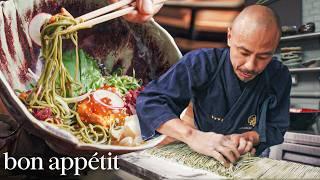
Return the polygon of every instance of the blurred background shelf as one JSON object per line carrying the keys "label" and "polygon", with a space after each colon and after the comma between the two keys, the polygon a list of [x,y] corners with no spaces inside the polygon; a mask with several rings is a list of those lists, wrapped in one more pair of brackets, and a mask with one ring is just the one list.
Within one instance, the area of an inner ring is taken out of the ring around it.
{"label": "blurred background shelf", "polygon": [[192,50],[206,47],[207,48],[222,48],[227,46],[226,43],[222,42],[218,42],[206,41],[193,40],[182,38],[174,38],[175,41],[180,48],[185,50],[186,51],[190,51]]}
{"label": "blurred background shelf", "polygon": [[235,17],[237,16],[244,6],[246,0],[169,0],[155,17],[155,20],[165,28],[175,39],[175,40],[183,54],[191,50],[199,48],[212,47],[226,47],[226,37],[227,29],[231,24]]}
{"label": "blurred background shelf", "polygon": [[[174,37],[187,39],[190,44],[189,47],[185,48],[187,44],[183,43],[184,47],[179,47],[183,54],[184,53],[191,49],[191,50],[195,47],[206,47],[204,46],[194,46],[195,43],[198,44],[197,42],[193,43],[192,41],[205,41],[217,43],[222,43],[226,44],[227,39],[226,38],[227,28],[230,26],[234,19],[243,8],[248,5],[255,4],[258,0],[168,0],[158,14],[153,18],[160,24]],[[286,25],[290,26],[294,25],[298,26],[302,24],[302,14],[301,10],[302,4],[301,0],[270,0],[264,5],[267,5],[276,11],[280,18],[282,25]],[[280,41],[284,43],[306,38],[314,38],[319,36],[319,33],[312,33],[308,34],[301,34],[292,36],[282,37]],[[206,45],[206,42],[201,44]]]}
{"label": "blurred background shelf", "polygon": [[292,68],[288,70],[291,72],[320,72],[320,67],[314,67],[310,68]]}
{"label": "blurred background shelf", "polygon": [[320,32],[315,32],[313,33],[301,34],[293,35],[289,36],[281,37],[281,41],[292,41],[306,39],[319,38],[320,36]]}

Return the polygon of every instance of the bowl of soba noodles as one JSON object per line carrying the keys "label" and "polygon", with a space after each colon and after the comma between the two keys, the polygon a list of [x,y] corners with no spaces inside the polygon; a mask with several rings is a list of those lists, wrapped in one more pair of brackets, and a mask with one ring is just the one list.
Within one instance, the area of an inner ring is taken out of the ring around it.
{"label": "bowl of soba noodles", "polygon": [[[150,148],[160,143],[166,137],[158,136],[145,141],[141,136],[139,121],[135,109],[136,98],[145,85],[162,74],[182,56],[172,37],[159,25],[153,19],[143,24],[130,23],[122,18],[118,18],[90,27],[84,27],[68,31],[69,27],[79,24],[79,20],[74,18],[107,5],[107,0],[9,0],[0,2],[0,85],[1,89],[0,96],[3,103],[15,121],[32,134],[41,138],[55,151],[64,153],[109,152],[123,153]],[[41,27],[39,41],[34,39],[30,26],[35,18],[42,13],[47,13],[53,15],[46,19]]]}

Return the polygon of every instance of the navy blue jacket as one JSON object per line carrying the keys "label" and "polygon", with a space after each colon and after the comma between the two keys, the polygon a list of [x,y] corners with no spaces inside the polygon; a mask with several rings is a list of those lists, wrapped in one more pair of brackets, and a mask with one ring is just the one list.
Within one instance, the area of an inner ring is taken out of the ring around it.
{"label": "navy blue jacket", "polygon": [[137,100],[137,114],[139,118],[142,135],[143,139],[148,139],[156,134],[156,129],[165,122],[174,118],[179,118],[182,111],[186,108],[190,101],[192,101],[196,127],[201,131],[225,134],[242,133],[248,131],[254,130],[258,132],[260,136],[260,144],[256,147],[258,155],[266,148],[283,142],[283,137],[289,125],[289,116],[291,77],[287,67],[277,60],[273,59],[262,73],[245,85],[244,89],[240,88],[239,80],[233,70],[230,59],[229,48],[223,49],[202,49],[190,52],[174,65],[164,74],[159,78],[150,82],[140,94]]}

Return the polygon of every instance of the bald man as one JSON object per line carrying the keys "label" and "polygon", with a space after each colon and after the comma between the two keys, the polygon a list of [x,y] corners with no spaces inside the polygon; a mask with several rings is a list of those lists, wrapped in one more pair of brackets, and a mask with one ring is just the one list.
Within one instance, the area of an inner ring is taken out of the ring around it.
{"label": "bald man", "polygon": [[[257,4],[246,8],[237,16],[232,25],[228,30],[227,38],[229,47],[221,49],[202,49],[193,51],[187,54],[159,78],[149,83],[137,98],[137,111],[143,138],[148,139],[159,133],[172,137],[187,144],[195,151],[215,158],[225,165],[230,162],[234,163],[240,155],[250,152],[260,155],[266,148],[283,142],[283,137],[289,125],[289,97],[291,86],[291,78],[287,67],[280,62],[272,58],[281,36],[280,27],[277,17],[271,9]],[[193,105],[194,122],[190,125],[178,117],[191,101]]]}

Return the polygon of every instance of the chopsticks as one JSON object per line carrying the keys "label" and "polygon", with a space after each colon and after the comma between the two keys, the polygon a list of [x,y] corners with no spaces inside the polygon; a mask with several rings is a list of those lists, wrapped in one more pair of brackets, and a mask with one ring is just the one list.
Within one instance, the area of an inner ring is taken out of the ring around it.
{"label": "chopsticks", "polygon": [[[68,31],[72,31],[80,28],[89,28],[95,25],[123,16],[132,12],[136,9],[135,4],[136,6],[135,0],[120,0],[120,1],[94,11],[88,13],[76,18],[76,20],[81,21],[83,21],[82,22],[74,26],[72,26],[67,29]],[[165,2],[167,0],[154,0],[152,4],[157,5]],[[132,6],[127,7],[116,11],[113,11],[120,8],[131,4],[132,2]]]}
{"label": "chopsticks", "polygon": [[80,20],[87,21],[94,18],[102,15],[115,10],[127,5],[128,5],[134,2],[134,0],[121,0],[117,2],[106,6],[96,10],[90,12],[81,16],[76,18],[76,20]]}

